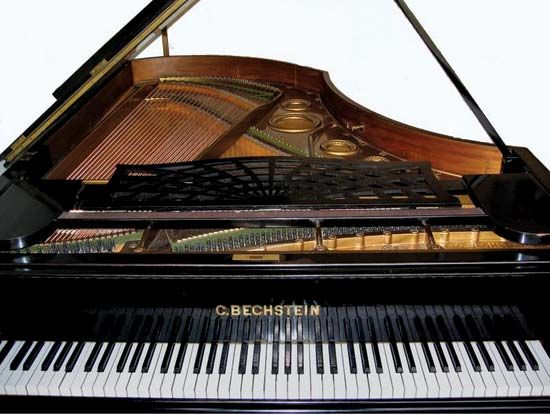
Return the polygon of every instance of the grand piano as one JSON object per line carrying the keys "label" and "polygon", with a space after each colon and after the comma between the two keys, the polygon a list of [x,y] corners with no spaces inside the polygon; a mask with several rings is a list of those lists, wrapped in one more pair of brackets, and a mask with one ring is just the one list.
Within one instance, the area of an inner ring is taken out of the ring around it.
{"label": "grand piano", "polygon": [[404,125],[358,105],[338,91],[325,72],[288,63],[253,58],[218,56],[167,56],[134,60],[135,55],[159,35],[167,45],[168,28],[196,2],[192,0],[154,0],[57,90],[55,104],[0,156],[0,411],[315,411],[527,411],[550,410],[550,330],[548,324],[548,279],[550,275],[550,173],[527,148],[507,146],[404,2],[396,1],[488,133],[494,144],[461,140]]}

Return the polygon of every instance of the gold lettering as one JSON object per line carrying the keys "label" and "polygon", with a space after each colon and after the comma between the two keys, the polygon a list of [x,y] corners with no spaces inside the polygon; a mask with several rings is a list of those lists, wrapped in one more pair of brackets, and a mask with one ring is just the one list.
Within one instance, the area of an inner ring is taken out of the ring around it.
{"label": "gold lettering", "polygon": [[312,316],[320,316],[320,312],[321,310],[320,305],[313,305],[309,306],[309,315]]}
{"label": "gold lettering", "polygon": [[304,306],[294,306],[294,315],[297,316],[303,316],[304,314]]}
{"label": "gold lettering", "polygon": [[293,308],[293,306],[287,305],[284,306],[285,310],[285,314],[286,316],[290,316]]}
{"label": "gold lettering", "polygon": [[277,316],[282,316],[283,314],[283,306],[279,305],[277,305],[276,307],[275,305],[275,310],[274,314]]}
{"label": "gold lettering", "polygon": [[261,316],[262,314],[262,307],[258,305],[254,305],[252,308],[252,315],[257,316]]}
{"label": "gold lettering", "polygon": [[219,316],[227,316],[227,309],[226,307],[222,305],[218,305],[216,308],[216,314]]}
{"label": "gold lettering", "polygon": [[240,314],[240,307],[237,305],[231,305],[231,315],[234,316],[239,316]]}
{"label": "gold lettering", "polygon": [[245,316],[249,316],[251,315],[251,311],[252,307],[251,305],[243,305],[242,308],[242,314]]}
{"label": "gold lettering", "polygon": [[268,316],[272,316],[273,314],[273,306],[271,305],[269,306],[264,306],[264,307],[263,311],[264,315]]}

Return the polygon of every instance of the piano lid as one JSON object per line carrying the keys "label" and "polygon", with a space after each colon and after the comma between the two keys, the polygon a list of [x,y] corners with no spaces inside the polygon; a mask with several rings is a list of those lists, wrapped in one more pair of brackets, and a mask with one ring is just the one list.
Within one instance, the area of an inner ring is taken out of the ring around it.
{"label": "piano lid", "polygon": [[26,149],[53,126],[59,119],[84,97],[93,88],[98,85],[116,70],[129,60],[135,57],[161,35],[163,30],[167,29],[196,4],[200,0],[152,0],[146,7],[131,20],[90,58],[53,93],[57,101],[38,119],[2,154],[1,158],[11,163]]}

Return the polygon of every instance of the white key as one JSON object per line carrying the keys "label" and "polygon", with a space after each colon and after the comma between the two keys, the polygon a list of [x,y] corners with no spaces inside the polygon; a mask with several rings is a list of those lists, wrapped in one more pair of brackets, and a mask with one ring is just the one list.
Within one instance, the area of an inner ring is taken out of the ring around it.
{"label": "white key", "polygon": [[404,345],[403,343],[397,343],[397,347],[399,352],[402,364],[403,369],[403,373],[401,375],[403,381],[404,389],[404,398],[409,399],[415,399],[417,394],[415,381],[413,376],[410,371],[410,370],[406,356]]}
{"label": "white key", "polygon": [[276,384],[277,376],[272,373],[272,362],[273,344],[268,342],[266,349],[266,355],[265,378],[265,390],[264,388],[265,399],[270,400],[276,399]]}
{"label": "white key", "polygon": [[542,345],[539,341],[526,341],[527,346],[531,351],[533,355],[537,361],[539,365],[539,369],[540,370],[536,371],[543,386],[542,396],[550,396],[550,359],[544,349]]}
{"label": "white key", "polygon": [[[309,350],[309,360],[310,362],[309,367],[311,390],[311,399],[315,400],[319,400],[323,399],[323,375],[317,373],[316,347],[317,346],[313,343],[303,346]],[[268,385],[266,383],[266,394]]]}
{"label": "white key", "polygon": [[193,358],[196,352],[195,349],[198,345],[195,343],[188,343],[186,347],[184,358],[182,364],[182,369],[180,373],[176,374],[174,380],[172,388],[172,395],[174,399],[182,399],[186,397],[184,389],[186,380],[189,370],[189,366],[193,366],[194,362]]}
{"label": "white key", "polygon": [[524,372],[530,383],[532,388],[530,397],[531,396],[535,397],[542,396],[543,389],[543,385],[538,375],[537,376],[538,371],[534,371],[531,367],[524,353],[520,346],[518,341],[514,341],[516,348],[523,359],[526,365],[526,371]]}
{"label": "white key", "polygon": [[485,397],[490,398],[497,397],[497,385],[491,372],[488,371],[480,352],[477,344],[472,344],[472,347],[476,355],[481,367],[481,372],[479,372],[482,378],[485,385]]}
{"label": "white key", "polygon": [[335,393],[334,381],[333,376],[331,373],[328,343],[322,343],[323,352],[324,374],[322,375],[323,383],[323,400],[333,400],[335,397],[334,393]]}
{"label": "white key", "polygon": [[44,354],[39,360],[37,357],[37,363],[38,365],[26,385],[27,393],[30,396],[39,396],[38,387],[45,372],[41,370],[42,364],[52,347],[55,342],[46,342],[43,349]]}
{"label": "white key", "polygon": [[172,352],[170,363],[168,367],[168,371],[163,375],[161,388],[160,391],[161,398],[165,399],[169,399],[173,398],[172,392],[175,376],[174,370],[178,354],[180,347],[180,343],[175,343]]}
{"label": "white key", "polygon": [[129,381],[132,375],[129,370],[129,367],[134,353],[136,349],[138,343],[133,342],[130,347],[127,360],[123,368],[123,370],[119,375],[115,388],[115,393],[116,397],[120,398],[124,398],[128,397],[127,389]]}
{"label": "white key", "polygon": [[301,400],[310,400],[312,393],[311,388],[310,359],[309,354],[310,350],[307,344],[305,342],[303,345],[303,353],[304,373],[299,376],[299,395]]}
{"label": "white key", "polygon": [[206,399],[219,399],[218,389],[220,376],[219,372],[219,368],[221,359],[223,343],[218,343],[214,360],[213,371],[208,377],[206,388]]}
{"label": "white key", "polygon": [[343,354],[342,350],[343,344],[338,342],[335,344],[336,354],[337,368],[337,372],[334,376],[335,399],[346,399],[347,391],[347,375],[344,371],[345,368],[344,363],[342,358]]}
{"label": "white key", "polygon": [[[81,396],[81,390],[79,393],[78,389],[80,389],[81,384],[85,375],[84,369],[85,363],[93,346],[93,343],[84,343],[84,345],[77,361],[71,373],[67,373],[60,387],[61,392],[63,396]],[[75,393],[73,393],[73,386],[76,382],[75,389]]]}
{"label": "white key", "polygon": [[[99,373],[98,374],[94,383],[93,389],[94,397],[106,397],[105,387],[110,376],[112,367],[116,365],[117,358],[123,346],[121,343],[115,343],[110,356],[108,360],[104,371]],[[102,359],[103,355],[99,355],[98,359]]]}
{"label": "white key", "polygon": [[200,370],[200,373],[196,375],[195,396],[196,399],[205,399],[207,396],[207,386],[209,375],[205,373],[208,361],[209,353],[210,355],[211,343],[206,343],[204,349],[203,358]]}
{"label": "white key", "polygon": [[390,379],[388,373],[377,373],[376,364],[374,357],[374,353],[373,348],[371,343],[366,343],[366,348],[369,361],[370,365],[370,373],[366,376],[368,376],[370,391],[370,398],[372,399],[391,398],[392,394],[392,387]]}
{"label": "white key", "polygon": [[428,388],[427,393],[427,398],[438,398],[440,394],[439,386],[437,378],[435,373],[429,371],[429,366],[421,343],[411,343],[412,346],[414,344],[417,354],[419,358],[419,365],[422,369],[423,374]]}
{"label": "white key", "polygon": [[[159,359],[162,354],[162,348],[160,343],[157,343],[152,356],[151,363],[149,369],[146,373],[142,373],[138,388],[138,393],[140,398],[151,398],[151,394],[150,390],[154,376],[155,378],[156,371],[156,365]],[[148,348],[143,351],[147,355]]]}
{"label": "white key", "polygon": [[267,350],[266,344],[262,343],[260,347],[259,368],[259,373],[253,376],[253,392],[252,390],[253,399],[259,400],[260,399],[264,399],[265,395],[265,389],[266,371],[269,366],[266,364],[267,360],[266,350]]}
{"label": "white key", "polygon": [[[37,342],[32,342],[30,347],[20,363],[18,369],[13,371],[9,369],[9,365],[8,367],[9,373],[11,373],[7,379],[3,384],[7,395],[18,395],[17,391],[17,387],[19,383],[19,379],[20,379],[24,372],[23,367],[24,362],[28,356],[31,352],[36,343]],[[26,342],[22,342],[23,344]]]}
{"label": "white key", "polygon": [[156,359],[156,363],[153,361],[150,369],[153,374],[150,384],[149,389],[149,394],[150,398],[159,399],[162,397],[161,392],[162,383],[165,375],[161,373],[161,368],[163,359],[166,352],[167,347],[167,343],[158,343],[156,348],[159,348],[158,358]]}
{"label": "white key", "polygon": [[[139,387],[142,375],[142,366],[145,359],[147,350],[149,343],[143,343],[143,348],[139,357],[136,368],[135,372],[131,373],[127,383],[126,392],[126,396],[129,398],[139,398]],[[138,347],[134,348],[133,347],[133,351],[129,358],[128,367],[133,358],[134,354]]]}
{"label": "white key", "polygon": [[456,349],[458,354],[460,352],[464,366],[463,370],[466,370],[470,376],[474,389],[474,397],[485,397],[485,384],[482,377],[480,373],[475,371],[471,363],[463,342],[457,342],[456,345],[457,345]]}
{"label": "white key", "polygon": [[456,372],[451,360],[446,344],[441,343],[441,347],[443,351],[446,360],[447,360],[449,367],[449,372],[447,372],[447,377],[449,381],[450,387],[450,398],[459,398],[463,396],[462,384],[459,377],[457,372]]}
{"label": "white key", "polygon": [[118,364],[122,354],[126,346],[126,343],[117,343],[118,347],[113,351],[113,356],[114,358],[110,367],[108,376],[106,381],[104,385],[104,391],[105,397],[109,397],[113,398],[117,396],[116,393],[116,386],[119,378],[121,374],[117,370]]}
{"label": "white key", "polygon": [[183,395],[185,399],[195,399],[195,389],[197,377],[197,374],[194,373],[194,369],[197,355],[199,350],[199,343],[193,343],[193,346],[190,350],[191,354],[189,356],[190,358],[189,363],[187,366],[187,372],[183,389]]}
{"label": "white key", "polygon": [[[17,387],[17,395],[30,395],[28,387],[36,372],[40,373],[40,367],[43,361],[46,356],[49,349],[48,342],[45,342],[41,350],[36,357],[36,358],[31,366],[28,371],[25,371],[23,375],[20,379],[19,384]],[[34,387],[34,382],[31,386]],[[35,389],[30,389],[34,392]]]}
{"label": "white key", "polygon": [[504,375],[503,372],[504,367],[499,363],[500,357],[496,351],[491,345],[494,346],[494,342],[486,341],[483,342],[493,362],[495,371],[490,372],[493,378],[496,385],[496,397],[507,397],[509,392],[508,384]]}
{"label": "white key", "polygon": [[[47,371],[44,371],[39,383],[37,386],[37,391],[39,396],[49,396],[49,392],[48,387],[51,380],[55,374],[53,367],[54,363],[61,352],[63,346],[62,342],[61,345],[57,351]],[[52,346],[53,348],[53,343]]]}
{"label": "white key", "polygon": [[[368,399],[370,391],[368,375],[363,371],[363,364],[361,356],[361,352],[360,343],[354,343],[354,348],[357,364],[357,374],[355,375],[357,387],[357,399]],[[369,366],[372,371],[372,364],[369,360]]]}
{"label": "white key", "polygon": [[427,385],[424,373],[424,369],[420,361],[424,357],[419,355],[417,349],[416,343],[410,343],[411,352],[416,365],[416,372],[411,373],[414,383],[416,391],[415,397],[419,399],[423,399],[428,398],[428,385]]}
{"label": "white key", "polygon": [[[235,344],[229,342],[226,365],[225,373],[220,375],[218,385],[218,393],[219,399],[230,399],[230,391],[231,379],[233,364]],[[222,354],[223,352],[223,346],[222,348]]]}
{"label": "white key", "polygon": [[524,371],[521,371],[517,365],[509,348],[506,342],[502,342],[503,346],[511,360],[514,367],[514,371],[513,373],[517,380],[520,387],[519,396],[531,396],[531,391],[532,387]]}
{"label": "white key", "polygon": [[[70,348],[66,358],[65,358],[63,366],[61,367],[59,371],[55,372],[48,386],[49,396],[61,396],[60,385],[62,384],[63,380],[67,373],[65,371],[65,366],[67,361],[76,347],[76,343],[73,342]],[[65,346],[65,341],[61,348],[61,351]],[[51,365],[55,364],[55,362]]]}
{"label": "white key", "polygon": [[291,373],[288,377],[288,399],[292,400],[296,400],[300,398],[299,389],[299,378],[297,370],[298,369],[297,354],[297,344],[292,342],[291,349]]}
{"label": "white key", "polygon": [[520,386],[515,376],[513,371],[508,371],[496,347],[495,342],[491,341],[486,342],[487,348],[494,358],[493,360],[496,366],[498,366],[503,377],[507,385],[507,397],[518,397],[520,392]]}
{"label": "white key", "polygon": [[246,366],[246,371],[244,375],[242,375],[241,392],[241,399],[249,400],[253,398],[254,376],[252,375],[253,355],[254,345],[251,343],[249,343],[248,348]]}
{"label": "white key", "polygon": [[384,370],[390,374],[390,379],[392,386],[392,398],[404,398],[405,391],[403,381],[401,374],[396,372],[395,367],[392,356],[389,343],[380,343],[380,348],[381,356],[385,366]]}
{"label": "white key", "polygon": [[435,375],[439,386],[439,398],[449,398],[451,393],[451,387],[446,373],[443,371],[436,352],[435,348],[434,343],[428,341],[428,346],[430,350],[436,369]]}
{"label": "white key", "polygon": [[342,353],[343,373],[345,377],[346,383],[346,399],[350,400],[354,400],[358,399],[358,378],[357,374],[362,372],[361,367],[360,356],[354,353],[356,361],[356,368],[358,373],[355,374],[351,372],[350,358],[349,354],[348,343],[343,343],[340,348]]}
{"label": "white key", "polygon": [[474,385],[471,378],[465,362],[464,363],[462,353],[459,349],[459,342],[452,342],[459,362],[461,366],[461,371],[456,373],[460,381],[462,388],[462,393],[461,397],[465,398],[469,398],[474,397]]}
{"label": "white key", "polygon": [[233,351],[234,355],[233,360],[233,364],[231,368],[228,368],[229,370],[231,382],[230,387],[230,399],[241,399],[241,393],[242,375],[239,375],[238,370],[240,361],[241,347],[241,342],[234,345]]}
{"label": "white key", "polygon": [[0,366],[0,395],[6,395],[7,392],[4,386],[12,373],[9,369],[11,362],[14,358],[24,343],[21,341],[17,341],[12,347],[10,351]]}
{"label": "white key", "polygon": [[276,377],[276,399],[280,400],[284,400],[288,399],[288,376],[285,372],[285,344],[280,342],[279,347],[279,360],[278,373]]}

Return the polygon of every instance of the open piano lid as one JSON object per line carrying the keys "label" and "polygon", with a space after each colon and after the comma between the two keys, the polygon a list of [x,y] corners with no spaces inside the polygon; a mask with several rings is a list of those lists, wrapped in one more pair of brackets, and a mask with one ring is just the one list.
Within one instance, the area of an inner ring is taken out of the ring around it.
{"label": "open piano lid", "polygon": [[163,30],[167,29],[196,4],[200,0],[152,0],[146,7],[131,20],[90,58],[53,93],[56,102],[19,137],[0,157],[0,162],[3,158],[8,162],[13,162],[57,122],[86,96],[93,88],[98,86],[123,64],[135,57],[160,36]]}

